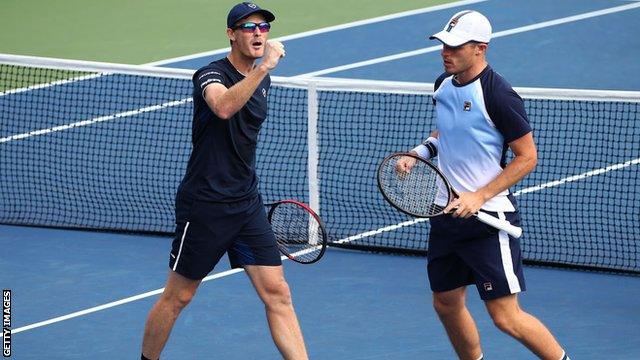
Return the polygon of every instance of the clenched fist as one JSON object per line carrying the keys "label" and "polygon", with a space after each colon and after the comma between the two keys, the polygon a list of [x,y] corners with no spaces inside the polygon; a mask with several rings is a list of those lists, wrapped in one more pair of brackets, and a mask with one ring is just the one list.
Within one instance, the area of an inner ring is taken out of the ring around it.
{"label": "clenched fist", "polygon": [[274,69],[277,65],[280,59],[284,57],[285,55],[284,45],[280,41],[271,40],[266,43],[262,63],[270,70]]}

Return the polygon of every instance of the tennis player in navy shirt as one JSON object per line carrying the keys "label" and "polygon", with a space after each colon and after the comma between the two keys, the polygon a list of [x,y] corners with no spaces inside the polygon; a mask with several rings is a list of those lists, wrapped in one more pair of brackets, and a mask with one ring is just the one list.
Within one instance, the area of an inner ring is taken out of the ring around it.
{"label": "tennis player in navy shirt", "polygon": [[[459,358],[469,360],[483,359],[479,334],[474,321],[465,304],[466,286],[474,284],[496,326],[523,344],[540,358],[552,360],[568,359],[567,355],[551,333],[538,319],[522,310],[517,299],[517,294],[525,289],[520,245],[518,240],[501,231],[482,223],[472,216],[480,209],[520,227],[520,217],[515,199],[508,189],[534,169],[537,161],[537,153],[523,101],[506,81],[488,65],[485,57],[491,36],[491,26],[487,18],[478,12],[466,10],[456,13],[447,23],[443,30],[430,37],[443,43],[442,56],[445,71],[435,82],[434,100],[437,116],[436,120],[437,130],[413,151],[423,158],[438,157],[438,166],[460,196],[445,209],[446,215],[431,218],[427,266],[434,307]],[[409,171],[415,161],[407,157],[399,165],[399,170]],[[508,164],[505,155],[509,147],[515,156]]]}
{"label": "tennis player in navy shirt", "polygon": [[[193,148],[184,178],[178,189],[176,199],[176,233],[169,259],[169,274],[164,292],[149,313],[142,346],[142,359],[158,359],[176,319],[182,310],[192,299],[200,283],[227,252],[232,268],[244,268],[265,307],[270,332],[277,348],[285,359],[306,359],[307,355],[302,335],[292,303],[290,291],[284,277],[279,251],[259,193],[255,164],[256,147],[260,128],[267,115],[267,98],[270,86],[269,71],[273,70],[285,53],[283,45],[277,41],[267,41],[270,24],[276,18],[271,12],[247,1],[233,7],[227,17],[227,35],[231,44],[231,52],[225,57],[199,69],[194,75],[192,139]],[[261,57],[260,65],[254,62]]]}

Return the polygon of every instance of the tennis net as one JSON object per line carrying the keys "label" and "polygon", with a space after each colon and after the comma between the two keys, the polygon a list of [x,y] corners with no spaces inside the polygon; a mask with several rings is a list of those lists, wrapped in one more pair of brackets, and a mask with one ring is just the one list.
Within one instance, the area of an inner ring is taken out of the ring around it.
{"label": "tennis net", "polygon": [[[173,198],[184,172],[191,147],[192,71],[5,55],[0,57],[0,223],[9,224],[169,234],[174,231]],[[411,219],[388,206],[376,190],[375,173],[379,161],[387,154],[412,148],[435,126],[431,84],[404,83],[341,79],[274,77],[269,97],[269,117],[261,129],[257,163],[265,203],[293,197],[309,203],[321,214],[333,245],[371,250],[425,254],[427,247],[428,221]],[[523,98],[535,133],[540,159],[536,170],[513,189],[522,210],[525,233],[522,240],[524,257],[531,262],[639,273],[640,187],[637,180],[640,164],[639,92],[624,92],[517,88]]]}

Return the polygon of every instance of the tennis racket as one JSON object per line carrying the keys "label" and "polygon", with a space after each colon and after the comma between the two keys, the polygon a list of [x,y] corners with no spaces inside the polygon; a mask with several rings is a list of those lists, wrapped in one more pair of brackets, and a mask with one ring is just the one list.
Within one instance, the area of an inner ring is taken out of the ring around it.
{"label": "tennis racket", "polygon": [[[449,204],[458,195],[440,170],[430,162],[414,154],[408,153],[396,153],[386,157],[379,166],[377,174],[378,186],[385,200],[401,212],[417,217],[428,218],[443,214],[444,207],[435,203],[437,195],[441,192],[447,196],[446,203]],[[479,211],[475,216],[482,222],[505,232],[518,239],[522,234],[522,229],[513,225],[506,220],[500,219],[486,213]],[[398,163],[401,159],[407,160],[407,156],[416,162],[409,171],[404,171],[399,168]]]}
{"label": "tennis racket", "polygon": [[310,264],[318,261],[323,256],[327,246],[327,235],[324,224],[320,217],[310,208],[306,204],[293,200],[283,200],[265,206],[269,206],[268,217],[275,235],[279,249],[283,255],[294,261],[304,264]]}

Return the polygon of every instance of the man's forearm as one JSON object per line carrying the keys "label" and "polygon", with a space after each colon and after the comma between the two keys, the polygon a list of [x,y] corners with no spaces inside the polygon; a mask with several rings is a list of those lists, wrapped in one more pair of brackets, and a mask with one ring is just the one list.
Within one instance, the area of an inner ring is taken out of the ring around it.
{"label": "man's forearm", "polygon": [[522,155],[515,157],[503,170],[497,177],[478,191],[483,197],[485,201],[487,201],[503,191],[513,186],[521,180],[534,169],[537,161],[535,158]]}
{"label": "man's forearm", "polygon": [[268,73],[268,69],[262,65],[258,65],[242,80],[231,87],[215,101],[215,107],[214,112],[220,117],[224,119],[228,119],[241,109],[248,101],[264,78]]}

